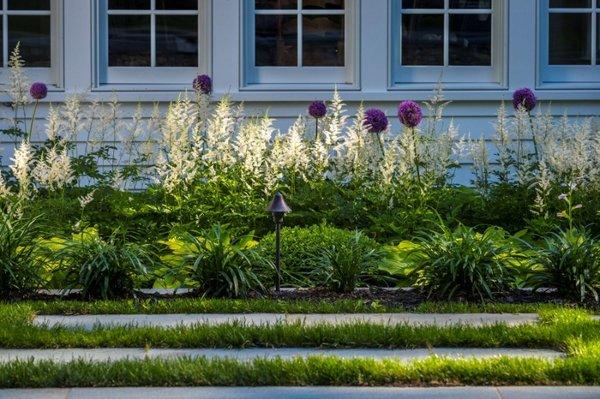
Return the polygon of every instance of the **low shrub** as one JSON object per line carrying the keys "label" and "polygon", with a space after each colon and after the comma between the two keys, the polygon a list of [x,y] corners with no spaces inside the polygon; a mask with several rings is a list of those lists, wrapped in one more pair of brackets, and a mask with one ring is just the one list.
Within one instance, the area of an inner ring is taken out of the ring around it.
{"label": "low shrub", "polygon": [[35,240],[38,230],[36,226],[36,219],[29,220],[15,216],[0,210],[0,297],[7,298],[23,295],[31,291],[36,287],[40,280],[38,272],[41,268],[42,264],[37,248]]}
{"label": "low shrub", "polygon": [[321,255],[315,273],[316,281],[321,281],[323,285],[327,286],[337,292],[352,292],[361,280],[361,278],[370,278],[375,274],[378,262],[381,258],[380,254],[368,243],[363,234],[359,232],[355,232],[351,237],[333,244],[330,248],[326,248]]}
{"label": "low shrub", "polygon": [[549,287],[555,288],[563,295],[582,301],[591,295],[597,302],[599,298],[597,289],[600,285],[600,249],[598,240],[583,228],[572,228],[549,234],[543,241],[543,245],[538,251],[536,266],[526,280],[527,285],[536,289]]}
{"label": "low shrub", "polygon": [[96,229],[87,229],[66,240],[56,238],[48,242],[52,252],[51,257],[57,264],[58,269],[64,271],[67,288],[81,288],[83,296],[88,299],[124,297],[133,295],[136,279],[145,276],[154,265],[156,261],[154,252],[150,245],[131,243],[127,242],[115,232],[106,239],[101,238]]}
{"label": "low shrub", "polygon": [[[344,245],[356,238],[355,245],[363,251],[375,250],[380,247],[375,241],[361,234],[357,239],[355,232],[322,225],[316,225],[305,228],[297,227],[283,228],[281,232],[281,264],[284,283],[300,286],[314,286],[322,282],[317,271],[321,269],[324,254],[340,244]],[[259,254],[267,259],[275,259],[275,234],[269,234],[262,239],[258,247]],[[264,278],[273,278],[273,270],[263,270]]]}
{"label": "low shrub", "polygon": [[500,228],[488,228],[482,234],[471,228],[460,225],[454,231],[443,225],[440,231],[432,231],[419,234],[415,242],[402,242],[396,247],[393,264],[388,271],[405,275],[417,286],[427,290],[429,296],[444,299],[452,299],[458,296],[481,299],[494,298],[495,294],[507,290],[515,281],[517,269],[527,262],[525,254],[508,234]]}
{"label": "low shrub", "polygon": [[215,225],[203,234],[197,235],[189,233],[174,237],[165,242],[171,252],[162,259],[172,267],[164,274],[168,281],[179,281],[181,285],[196,287],[204,295],[218,297],[234,297],[245,296],[252,291],[260,292],[265,290],[261,280],[255,270],[258,265],[262,265],[266,263],[256,250],[257,243],[253,238],[253,232],[235,239],[226,225]]}

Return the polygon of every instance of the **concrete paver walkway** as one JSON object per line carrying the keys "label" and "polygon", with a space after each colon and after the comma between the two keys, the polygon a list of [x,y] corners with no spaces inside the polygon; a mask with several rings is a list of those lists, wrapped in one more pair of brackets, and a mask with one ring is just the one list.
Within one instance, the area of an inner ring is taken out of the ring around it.
{"label": "concrete paver walkway", "polygon": [[80,359],[99,362],[107,361],[177,358],[185,357],[194,358],[204,357],[209,358],[226,358],[247,361],[259,358],[272,359],[276,358],[289,359],[298,357],[323,356],[331,356],[345,358],[397,359],[407,361],[425,358],[434,355],[456,359],[465,358],[486,358],[502,356],[524,358],[537,358],[554,359],[564,356],[563,353],[551,350],[491,348],[487,349],[465,348],[442,348],[397,350],[375,349],[323,349],[301,348],[273,348],[225,349],[147,349],[125,348],[105,348],[83,349],[74,348],[70,349],[0,349],[0,364],[18,360],[25,361],[32,359],[36,361],[49,360],[57,362],[67,362]]}
{"label": "concrete paver walkway", "polygon": [[429,314],[407,313],[379,314],[284,314],[254,313],[252,314],[143,314],[121,315],[80,315],[74,316],[50,315],[39,315],[34,320],[34,325],[60,326],[72,328],[83,328],[89,330],[96,326],[134,326],[145,327],[149,326],[164,327],[188,326],[198,324],[218,325],[233,323],[238,323],[248,325],[272,325],[280,323],[302,323],[306,325],[327,324],[338,325],[354,323],[365,323],[395,325],[407,324],[417,326],[440,326],[440,327],[461,325],[478,326],[485,326],[497,324],[504,324],[512,326],[538,322],[538,315],[534,313],[508,314]]}
{"label": "concrete paver walkway", "polygon": [[0,399],[159,399],[262,399],[272,397],[291,399],[394,399],[398,398],[407,399],[566,399],[595,399],[600,398],[600,387],[462,387],[440,388],[365,388],[343,387],[309,387],[297,388],[293,387],[237,388],[218,388],[111,388],[16,390],[0,390]]}

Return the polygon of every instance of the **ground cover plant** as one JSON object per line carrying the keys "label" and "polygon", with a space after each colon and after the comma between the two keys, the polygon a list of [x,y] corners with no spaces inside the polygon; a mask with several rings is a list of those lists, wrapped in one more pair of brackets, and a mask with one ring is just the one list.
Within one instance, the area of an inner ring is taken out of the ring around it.
{"label": "ground cover plant", "polygon": [[[34,295],[36,288],[82,288],[84,298],[137,295],[137,288],[166,287],[194,287],[197,295],[239,297],[268,293],[273,280],[273,222],[264,208],[276,190],[282,192],[294,212],[286,217],[283,235],[283,277],[287,286],[352,291],[355,287],[403,285],[410,281],[397,256],[398,243],[409,241],[422,247],[415,284],[443,298],[499,298],[500,292],[528,285],[530,289],[568,279],[560,294],[579,301],[596,300],[600,282],[596,254],[600,200],[600,142],[595,118],[555,118],[549,108],[536,107],[535,94],[527,89],[514,92],[513,112],[500,103],[492,141],[461,134],[459,128],[442,117],[447,103],[440,88],[424,104],[406,101],[397,106],[398,125],[389,123],[389,110],[346,105],[337,91],[328,103],[307,104],[308,115],[301,115],[285,133],[275,128],[277,122],[266,114],[250,115],[226,96],[213,98],[207,76],[202,76],[165,109],[157,105],[147,118],[141,105],[129,114],[116,97],[105,103],[88,101],[84,92],[70,96],[63,104],[49,104],[43,125],[27,110],[33,105],[36,111],[45,96],[44,83],[29,84],[17,46],[10,58],[11,84],[6,88],[12,104],[4,109],[3,141],[10,143],[0,169],[0,208],[14,226],[24,226],[17,245],[9,227],[1,232],[0,242],[11,256],[1,264],[8,285],[0,295],[12,298]],[[472,170],[470,186],[458,185],[454,173],[466,160]],[[56,242],[70,242],[61,259],[43,252]],[[98,237],[89,243],[73,239],[84,231],[95,231]],[[190,250],[178,258],[173,245]],[[571,208],[577,212],[564,213],[566,194]],[[583,253],[591,261],[577,263]],[[357,244],[347,244],[355,236]]]}

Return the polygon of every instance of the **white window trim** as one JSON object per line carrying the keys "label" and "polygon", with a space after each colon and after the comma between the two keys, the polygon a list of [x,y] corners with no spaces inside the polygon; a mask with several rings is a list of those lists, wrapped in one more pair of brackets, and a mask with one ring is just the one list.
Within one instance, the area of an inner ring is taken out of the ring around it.
{"label": "white window trim", "polygon": [[[354,90],[359,88],[360,14],[360,0],[346,0],[345,9],[338,12],[327,10],[333,14],[337,13],[345,15],[345,67],[255,67],[254,62],[255,41],[254,32],[255,17],[254,6],[254,0],[242,0],[243,4],[241,15],[241,43],[240,90],[264,90],[268,91],[289,90],[299,91],[308,90],[329,90],[335,87],[341,90]],[[312,14],[311,10],[303,10],[304,14]],[[316,9],[315,13],[321,13]],[[278,15],[283,13],[277,11]]]}
{"label": "white window trim", "polygon": [[[24,60],[26,64],[24,69],[28,78],[32,81],[39,81],[47,84],[50,90],[56,90],[63,87],[63,81],[64,77],[63,68],[63,49],[62,32],[64,31],[63,22],[64,7],[63,0],[50,0],[50,12],[37,10],[17,10],[7,11],[7,0],[0,0],[3,4],[3,27],[6,27],[7,19],[6,15],[50,15],[51,60],[49,68],[27,68],[27,60]],[[0,66],[0,82],[6,83],[9,75],[9,68]],[[5,46],[3,56],[7,64],[12,51],[8,46]],[[3,32],[0,32],[3,36],[3,42],[8,43],[7,31],[3,28]]]}
{"label": "white window trim", "polygon": [[[597,24],[597,18],[592,18],[591,65],[549,65],[549,15],[550,13],[549,0],[539,0],[539,11],[538,16],[539,20],[538,39],[539,47],[538,51],[539,71],[538,88],[570,89],[574,88],[583,89],[595,89],[600,88],[600,66],[596,62],[597,35],[596,32],[600,28]],[[553,9],[553,12],[568,13],[579,13],[583,10],[593,13],[595,9],[600,15],[600,7],[595,0],[591,0],[592,8],[586,8]]]}
{"label": "white window trim", "polygon": [[[429,90],[433,88],[440,82],[444,84],[444,88],[448,90],[495,90],[507,88],[508,74],[508,0],[492,0],[492,59],[492,66],[401,66],[402,54],[402,13],[401,0],[392,0],[389,13],[391,30],[390,35],[390,90]],[[423,14],[427,13],[440,14],[438,9],[420,9],[409,12]],[[478,15],[481,11],[476,9],[472,10],[460,10],[460,14],[473,13]],[[445,0],[445,10],[449,10],[449,0]],[[445,32],[444,41],[448,42],[448,32]],[[449,28],[448,21],[445,21],[445,30]],[[447,19],[448,12],[444,13]]]}
{"label": "white window trim", "polygon": [[[107,0],[95,0],[94,37],[94,80],[93,84],[96,89],[115,90],[128,90],[133,91],[141,89],[151,89],[155,87],[168,88],[172,90],[177,90],[184,86],[189,86],[197,74],[205,73],[210,75],[211,69],[212,16],[211,9],[212,0],[198,0],[198,10],[178,11],[174,10],[154,12],[154,15],[198,15],[198,67],[109,67],[107,55],[108,45],[107,12]],[[114,14],[133,14],[130,10],[110,12]],[[135,11],[135,14],[151,14],[151,11]]]}

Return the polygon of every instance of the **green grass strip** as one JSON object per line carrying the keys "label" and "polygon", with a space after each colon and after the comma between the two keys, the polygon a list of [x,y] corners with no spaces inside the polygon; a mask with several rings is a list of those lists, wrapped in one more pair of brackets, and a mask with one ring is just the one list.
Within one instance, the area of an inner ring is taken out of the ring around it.
{"label": "green grass strip", "polygon": [[108,301],[94,301],[90,302],[57,300],[53,301],[25,301],[18,304],[30,307],[38,314],[55,315],[112,314],[162,314],[185,313],[298,313],[302,314],[311,313],[385,313],[404,312],[435,313],[535,313],[542,310],[548,310],[564,308],[564,306],[545,304],[513,304],[491,303],[427,302],[411,309],[406,309],[400,306],[387,306],[377,302],[367,302],[360,300],[284,300],[262,299],[237,300],[233,299],[185,299],[155,299]]}
{"label": "green grass strip", "polygon": [[242,362],[232,360],[186,359],[164,360],[126,361],[110,363],[92,363],[80,361],[67,364],[20,362],[0,365],[0,388],[119,387],[143,386],[164,387],[189,386],[403,386],[476,385],[600,385],[600,357],[569,358],[552,361],[536,359],[499,358],[480,360],[456,360],[433,358],[406,363],[394,360],[343,359],[323,357],[314,357],[306,359],[283,360],[279,359]]}
{"label": "green grass strip", "polygon": [[355,323],[344,325],[323,325],[308,326],[300,324],[280,324],[268,326],[255,326],[236,323],[212,326],[207,325],[181,326],[172,328],[150,327],[102,327],[87,331],[82,329],[50,328],[31,325],[30,320],[34,316],[30,307],[13,305],[0,307],[0,348],[128,347],[195,348],[293,347],[363,348],[418,348],[431,346],[464,347],[516,347],[565,349],[568,343],[577,338],[585,342],[600,340],[600,322],[592,319],[586,312],[579,310],[557,310],[540,312],[541,323],[516,326],[498,325],[480,327],[458,326],[441,327],[431,326],[386,325],[362,323]]}

